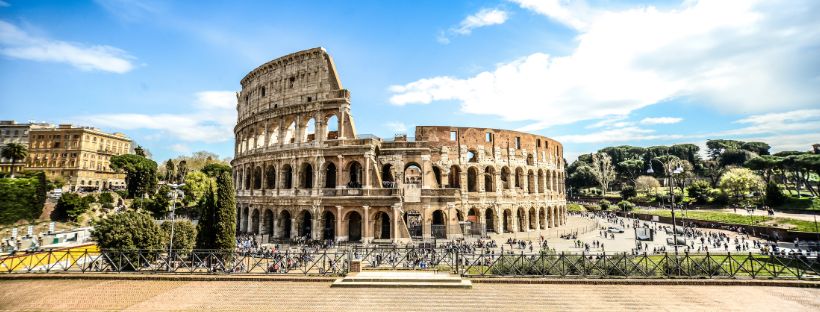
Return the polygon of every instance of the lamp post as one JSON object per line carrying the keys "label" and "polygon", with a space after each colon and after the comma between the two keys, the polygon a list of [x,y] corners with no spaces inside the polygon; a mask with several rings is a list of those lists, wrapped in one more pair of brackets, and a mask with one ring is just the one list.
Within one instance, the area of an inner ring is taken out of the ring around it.
{"label": "lamp post", "polygon": [[[170,195],[172,196],[171,224],[171,230],[169,242],[169,258],[173,255],[172,251],[173,245],[175,210],[175,206],[180,186],[181,187],[185,185],[183,182],[179,184],[169,184],[169,187],[171,187],[172,191]],[[169,260],[168,270],[171,271],[171,261]]]}
{"label": "lamp post", "polygon": [[661,164],[669,179],[670,202],[672,219],[673,231],[673,241],[674,251],[677,259],[678,254],[677,237],[676,226],[675,211],[674,188],[674,178],[673,174],[679,174],[683,172],[683,168],[679,166],[672,171],[672,168],[659,160],[655,158],[651,158],[650,161],[649,168],[646,172],[650,174],[655,173],[651,165],[651,161],[656,161]]}

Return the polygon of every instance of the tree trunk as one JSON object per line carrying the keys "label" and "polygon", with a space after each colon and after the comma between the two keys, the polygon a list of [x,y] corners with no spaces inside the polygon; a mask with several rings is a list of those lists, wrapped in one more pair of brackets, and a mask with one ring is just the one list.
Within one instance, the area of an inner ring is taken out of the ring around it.
{"label": "tree trunk", "polygon": [[15,177],[15,169],[16,159],[12,157],[11,162],[10,177],[13,178]]}

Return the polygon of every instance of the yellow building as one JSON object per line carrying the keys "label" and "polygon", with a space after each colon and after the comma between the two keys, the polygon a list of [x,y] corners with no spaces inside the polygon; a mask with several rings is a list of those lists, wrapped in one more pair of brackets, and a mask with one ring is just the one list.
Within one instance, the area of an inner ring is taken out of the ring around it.
{"label": "yellow building", "polygon": [[[16,143],[28,146],[29,132],[32,128],[40,128],[50,126],[46,123],[35,123],[31,122],[25,123],[18,123],[12,120],[0,120],[0,151],[9,143]],[[10,159],[0,157],[0,172],[10,172],[12,164]],[[26,160],[19,160],[14,165],[16,172],[22,171],[26,164]]]}
{"label": "yellow building", "polygon": [[67,124],[42,128],[32,128],[29,132],[29,154],[27,158],[27,166],[29,170],[43,170],[49,177],[62,176],[66,181],[64,189],[71,191],[80,190],[115,189],[125,188],[124,174],[114,172],[109,166],[110,158],[117,155],[133,153],[132,141],[122,133],[109,134],[98,129],[90,127],[78,127]]}

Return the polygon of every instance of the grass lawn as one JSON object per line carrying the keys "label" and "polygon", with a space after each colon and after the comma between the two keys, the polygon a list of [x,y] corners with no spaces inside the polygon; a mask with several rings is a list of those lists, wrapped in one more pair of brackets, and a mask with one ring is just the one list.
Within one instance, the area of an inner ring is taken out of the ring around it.
{"label": "grass lawn", "polygon": [[[796,219],[762,216],[755,216],[751,220],[749,216],[725,212],[707,211],[695,211],[689,210],[686,216],[687,219],[692,219],[732,224],[751,225],[753,219],[755,225],[761,225],[761,223],[773,224],[781,225],[786,228],[792,228],[797,231],[808,232],[817,232],[813,221],[794,220]],[[638,210],[635,212],[668,217],[671,217],[671,210]],[[683,218],[683,214],[676,214],[676,217]]]}
{"label": "grass lawn", "polygon": [[820,199],[806,198],[788,197],[786,203],[782,205],[774,208],[776,209],[774,210],[794,211],[810,210],[811,211],[820,211]]}

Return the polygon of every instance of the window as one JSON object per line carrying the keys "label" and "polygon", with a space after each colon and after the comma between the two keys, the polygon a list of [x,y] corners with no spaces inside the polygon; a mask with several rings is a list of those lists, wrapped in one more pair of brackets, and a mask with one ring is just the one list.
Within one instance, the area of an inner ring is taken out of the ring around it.
{"label": "window", "polygon": [[261,92],[261,96],[264,97],[266,96],[266,88],[264,87],[262,87],[260,91]]}
{"label": "window", "polygon": [[520,137],[516,137],[515,140],[515,149],[521,149],[521,139]]}
{"label": "window", "polygon": [[457,139],[457,131],[450,131],[450,140],[452,141],[456,141]]}
{"label": "window", "polygon": [[492,133],[488,132],[487,132],[485,136],[485,142],[492,142]]}
{"label": "window", "polygon": [[536,147],[541,147],[541,140],[539,139],[537,139],[537,143]]}

